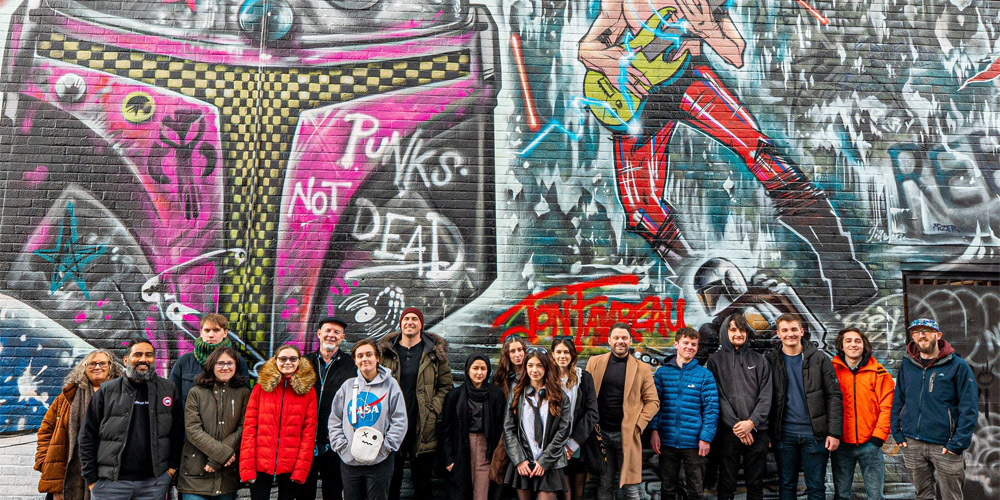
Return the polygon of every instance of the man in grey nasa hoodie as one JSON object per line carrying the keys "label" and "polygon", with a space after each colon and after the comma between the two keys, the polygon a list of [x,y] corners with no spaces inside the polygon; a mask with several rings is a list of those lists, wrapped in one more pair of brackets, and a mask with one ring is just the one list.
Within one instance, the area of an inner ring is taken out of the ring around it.
{"label": "man in grey nasa hoodie", "polygon": [[735,494],[737,473],[742,463],[744,469],[748,500],[759,500],[763,498],[763,482],[769,438],[766,430],[772,395],[771,368],[763,355],[750,349],[752,337],[755,333],[742,314],[733,314],[722,323],[719,334],[720,349],[709,357],[706,366],[715,376],[718,390],[720,411],[718,431],[712,445],[719,458],[718,500],[731,500]]}
{"label": "man in grey nasa hoodie", "polygon": [[[393,454],[398,452],[406,433],[408,424],[404,399],[401,389],[389,370],[379,364],[380,349],[373,339],[364,339],[355,343],[350,353],[358,369],[358,375],[344,382],[334,397],[330,414],[329,427],[331,448],[342,458],[341,472],[344,488],[344,498],[363,500],[383,500],[387,498],[394,465]],[[378,450],[371,460],[362,460],[356,453],[373,452],[375,446]]]}

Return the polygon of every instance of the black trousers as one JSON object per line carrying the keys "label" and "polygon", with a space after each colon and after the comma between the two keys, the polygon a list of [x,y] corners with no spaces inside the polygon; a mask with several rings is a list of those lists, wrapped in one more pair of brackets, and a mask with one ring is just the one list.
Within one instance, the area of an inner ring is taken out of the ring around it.
{"label": "black trousers", "polygon": [[[694,500],[703,498],[703,486],[706,457],[699,456],[697,448],[691,449],[679,449],[661,445],[661,452],[659,460],[661,479],[661,500],[675,500],[680,492],[682,499]],[[680,485],[679,474],[682,467],[684,471],[684,482]]]}
{"label": "black trousers", "polygon": [[389,500],[399,500],[404,466],[404,461],[408,459],[410,463],[410,477],[414,493],[413,500],[434,500],[432,488],[432,477],[435,458],[434,453],[426,453],[418,456],[414,454],[416,447],[415,433],[412,428],[407,435],[399,452],[395,453],[395,460],[389,492]]}
{"label": "black trousers", "polygon": [[269,500],[271,495],[271,489],[274,482],[278,484],[278,500],[294,500],[300,486],[291,481],[290,473],[277,475],[276,481],[273,475],[258,471],[255,481],[249,486],[250,494],[252,500]]}
{"label": "black trousers", "polygon": [[343,482],[345,500],[386,500],[390,494],[388,489],[393,472],[394,459],[391,455],[379,463],[371,465],[354,466],[341,463],[341,471]]}
{"label": "black trousers", "polygon": [[322,480],[322,500],[342,500],[343,484],[340,467],[342,462],[339,455],[330,449],[325,452],[314,457],[310,471],[305,483],[301,485],[296,496],[297,500],[315,500],[318,480]]}
{"label": "black trousers", "polygon": [[737,474],[742,465],[748,500],[763,500],[763,478],[765,473],[769,440],[767,432],[753,432],[754,442],[749,446],[744,445],[733,433],[730,429],[720,428],[713,442],[714,449],[717,453],[719,464],[719,470],[717,490],[718,494],[718,500],[731,500],[734,496],[737,485]]}

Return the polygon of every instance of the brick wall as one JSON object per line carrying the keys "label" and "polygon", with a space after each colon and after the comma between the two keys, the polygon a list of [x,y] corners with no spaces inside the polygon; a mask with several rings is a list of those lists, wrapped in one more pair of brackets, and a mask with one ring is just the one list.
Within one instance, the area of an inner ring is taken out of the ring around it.
{"label": "brick wall", "polygon": [[[997,291],[1000,214],[997,70],[999,5],[987,1],[919,2],[714,2],[700,18],[692,2],[632,2],[500,1],[482,5],[448,1],[274,0],[266,4],[259,0],[136,1],[10,0],[0,5],[0,30],[4,30],[0,133],[0,434],[35,430],[70,367],[92,347],[118,348],[133,335],[153,340],[161,373],[192,347],[201,313],[225,313],[247,359],[263,360],[285,341],[315,350],[314,321],[331,313],[351,320],[348,342],[393,331],[403,307],[420,306],[430,327],[451,341],[455,367],[473,350],[495,352],[504,336],[518,333],[541,345],[560,333],[574,335],[585,358],[604,349],[608,325],[623,319],[636,325],[637,355],[655,365],[671,350],[674,330],[686,324],[704,329],[707,355],[719,321],[733,311],[745,312],[770,340],[769,324],[784,311],[803,315],[812,339],[832,354],[832,337],[845,325],[861,325],[873,339],[877,357],[895,374],[904,347],[906,321],[920,315],[937,317],[976,372],[981,388],[981,422],[968,457],[970,498],[998,495],[996,353],[1000,345]],[[887,491],[898,498],[913,495],[890,441]],[[926,279],[946,291],[911,293],[911,279]],[[3,467],[0,483],[24,482],[25,472]]]}

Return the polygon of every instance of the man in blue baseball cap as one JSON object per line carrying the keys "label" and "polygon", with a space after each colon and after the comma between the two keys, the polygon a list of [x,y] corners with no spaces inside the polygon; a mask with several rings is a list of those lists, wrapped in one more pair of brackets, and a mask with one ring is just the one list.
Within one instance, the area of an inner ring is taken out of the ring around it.
{"label": "man in blue baseball cap", "polygon": [[921,318],[912,322],[908,329],[911,338],[898,372],[891,414],[891,432],[896,442],[901,446],[904,463],[910,474],[917,500],[931,500],[936,498],[935,488],[940,490],[942,500],[962,499],[965,476],[964,450],[968,448],[978,419],[978,393],[976,380],[968,363],[957,354],[949,343],[941,338],[943,334],[934,319]]}

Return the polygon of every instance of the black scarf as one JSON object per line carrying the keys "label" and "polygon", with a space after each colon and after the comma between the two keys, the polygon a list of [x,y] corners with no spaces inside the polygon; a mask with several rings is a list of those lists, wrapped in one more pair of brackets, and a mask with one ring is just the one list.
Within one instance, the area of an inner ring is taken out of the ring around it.
{"label": "black scarf", "polygon": [[[481,354],[473,354],[468,357],[465,364],[466,383],[464,383],[469,399],[477,403],[482,403],[486,401],[488,395],[487,382],[489,378],[491,370],[491,364],[489,359],[485,356]],[[487,377],[478,389],[470,381],[469,372],[472,365],[476,360],[482,360],[486,363],[487,369]]]}

